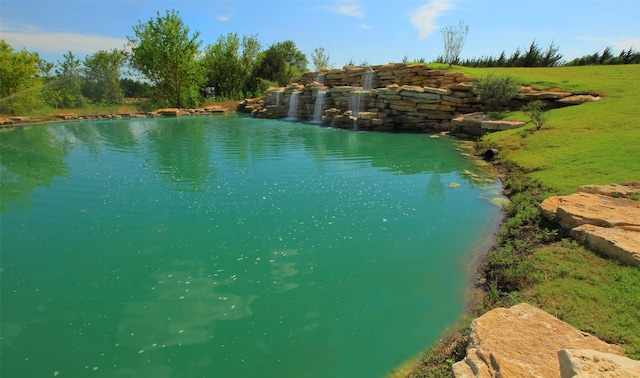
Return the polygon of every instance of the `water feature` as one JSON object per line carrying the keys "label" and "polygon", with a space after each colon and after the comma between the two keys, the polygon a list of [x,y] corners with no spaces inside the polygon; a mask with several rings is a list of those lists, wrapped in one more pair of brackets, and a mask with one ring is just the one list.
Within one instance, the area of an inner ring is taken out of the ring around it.
{"label": "water feature", "polygon": [[373,88],[375,73],[374,71],[366,71],[364,74],[363,78],[363,82],[362,86],[364,91],[369,91]]}
{"label": "water feature", "polygon": [[324,85],[325,83],[326,74],[324,73],[318,73],[316,77],[316,81],[321,84]]}
{"label": "water feature", "polygon": [[281,99],[283,91],[276,91],[275,94],[276,105],[278,108],[281,104]]}
{"label": "water feature", "polygon": [[2,377],[90,376],[183,377],[380,377],[433,342],[463,309],[463,291],[467,284],[464,263],[488,234],[500,211],[485,199],[498,184],[465,174],[466,170],[484,177],[473,163],[461,157],[448,138],[433,139],[426,135],[362,133],[231,115],[227,116],[64,123],[35,126],[3,133],[0,148],[3,180],[0,189],[1,296],[0,321],[2,332]]}
{"label": "water feature", "polygon": [[324,103],[326,92],[324,91],[318,91],[316,95],[315,103],[314,108],[313,122],[316,123],[321,123],[324,109]]}
{"label": "water feature", "polygon": [[298,105],[298,98],[300,93],[299,91],[295,91],[291,93],[291,95],[287,118],[293,120],[299,118],[297,117]]}
{"label": "water feature", "polygon": [[352,111],[353,115],[356,116],[358,115],[361,109],[361,106],[364,98],[363,95],[367,93],[361,90],[357,89],[352,91],[349,94],[348,109]]}
{"label": "water feature", "polygon": [[[357,117],[362,109],[363,102],[368,94],[372,88],[374,83],[375,73],[374,71],[366,71],[363,76],[362,88],[351,91],[349,97],[348,109],[352,111],[353,115]],[[354,122],[354,129],[355,127],[355,120]]]}

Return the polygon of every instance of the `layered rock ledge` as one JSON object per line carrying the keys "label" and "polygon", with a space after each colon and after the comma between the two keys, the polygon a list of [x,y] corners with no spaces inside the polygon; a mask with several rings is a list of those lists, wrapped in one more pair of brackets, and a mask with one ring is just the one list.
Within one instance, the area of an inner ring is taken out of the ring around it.
{"label": "layered rock ledge", "polygon": [[453,365],[454,376],[458,378],[478,377],[572,377],[576,376],[587,377],[605,376],[612,377],[638,377],[640,372],[640,362],[622,356],[620,347],[610,344],[577,329],[538,308],[524,303],[508,308],[497,308],[474,320],[471,325],[470,338],[465,359]]}
{"label": "layered rock ledge", "polygon": [[553,196],[543,201],[540,206],[542,210],[551,215],[554,220],[574,238],[584,243],[587,247],[596,252],[618,260],[624,264],[640,266],[640,200],[629,199],[640,196],[640,184],[626,184],[624,185],[611,185],[601,186],[589,185],[579,188],[578,192],[567,196]]}

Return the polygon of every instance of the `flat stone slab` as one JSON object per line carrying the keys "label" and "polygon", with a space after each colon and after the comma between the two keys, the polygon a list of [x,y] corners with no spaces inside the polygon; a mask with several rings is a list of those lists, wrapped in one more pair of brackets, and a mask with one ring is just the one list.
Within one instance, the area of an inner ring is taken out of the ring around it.
{"label": "flat stone slab", "polygon": [[608,353],[591,350],[575,349],[563,349],[558,352],[558,357],[560,365],[561,378],[580,377],[602,377],[621,378],[625,377],[632,378],[636,378],[640,377],[640,362],[626,357]]}
{"label": "flat stone slab", "polygon": [[558,222],[563,228],[570,229],[583,224],[590,224],[603,227],[626,226],[640,226],[640,202],[598,194],[579,192],[566,196],[555,196],[544,200],[541,205],[542,210],[553,212],[558,218]]}
{"label": "flat stone slab", "polygon": [[559,369],[558,351],[562,349],[589,349],[612,354],[621,354],[621,348],[607,343],[562,321],[542,310],[525,303],[508,308],[497,308],[474,320],[471,325],[470,338],[465,359],[453,365],[454,376],[458,378],[471,377],[559,377]]}
{"label": "flat stone slab", "polygon": [[600,227],[588,224],[585,224],[574,228],[570,231],[570,235],[574,238],[583,242],[590,249],[613,258],[627,265],[640,266],[640,228],[636,230],[630,229],[623,227],[614,227],[610,228]]}
{"label": "flat stone slab", "polygon": [[634,185],[611,185],[599,186],[589,185],[581,187],[579,192],[566,196],[555,196],[545,199],[540,206],[541,210],[554,215],[554,220],[563,228],[570,231],[570,235],[583,243],[592,250],[615,259],[625,264],[640,266],[640,201],[631,200],[624,197],[637,195],[640,188]]}
{"label": "flat stone slab", "polygon": [[480,126],[483,129],[495,131],[494,130],[500,131],[503,130],[507,130],[521,127],[525,125],[526,123],[522,121],[498,120],[489,120],[487,121],[481,121]]}
{"label": "flat stone slab", "polygon": [[622,198],[627,198],[634,195],[640,196],[640,184],[631,183],[627,184],[621,184],[599,185],[584,185],[578,188],[578,192],[592,193],[606,195],[611,197]]}

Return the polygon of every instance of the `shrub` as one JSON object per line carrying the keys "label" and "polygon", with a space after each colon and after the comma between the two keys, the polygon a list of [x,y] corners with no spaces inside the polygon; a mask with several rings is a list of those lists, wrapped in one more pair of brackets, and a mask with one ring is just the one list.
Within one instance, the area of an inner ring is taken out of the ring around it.
{"label": "shrub", "polygon": [[530,102],[521,109],[529,118],[529,122],[533,123],[537,130],[540,130],[542,126],[543,126],[547,119],[546,107],[543,102],[539,100],[534,101]]}
{"label": "shrub", "polygon": [[490,74],[478,79],[474,88],[474,92],[479,98],[482,103],[490,110],[498,110],[502,104],[503,105],[518,95],[520,90],[519,85],[514,78],[507,76],[494,76],[493,74]]}

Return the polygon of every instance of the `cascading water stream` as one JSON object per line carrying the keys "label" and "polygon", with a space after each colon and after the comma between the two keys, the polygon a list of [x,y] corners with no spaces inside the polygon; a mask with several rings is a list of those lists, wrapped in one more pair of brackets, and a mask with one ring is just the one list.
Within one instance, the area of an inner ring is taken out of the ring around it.
{"label": "cascading water stream", "polygon": [[292,92],[290,100],[288,113],[287,118],[290,119],[297,119],[298,98],[300,92],[296,91]]}
{"label": "cascading water stream", "polygon": [[277,106],[279,107],[281,104],[281,96],[283,92],[282,91],[278,91],[274,93],[276,94],[275,95],[276,105]]}
{"label": "cascading water stream", "polygon": [[325,80],[326,74],[324,73],[318,73],[316,79],[317,82],[323,85],[325,84]]}
{"label": "cascading water stream", "polygon": [[363,89],[364,91],[368,91],[372,89],[373,87],[373,83],[375,71],[368,71],[364,73],[363,82]]}
{"label": "cascading water stream", "polygon": [[359,114],[361,105],[363,91],[361,90],[355,90],[351,92],[350,91],[348,107],[352,112],[353,115],[356,116]]}
{"label": "cascading water stream", "polygon": [[313,122],[316,123],[321,123],[322,121],[322,113],[324,109],[324,101],[326,92],[324,91],[321,91],[317,92],[316,97],[314,109]]}

